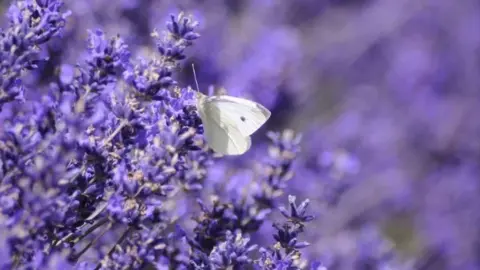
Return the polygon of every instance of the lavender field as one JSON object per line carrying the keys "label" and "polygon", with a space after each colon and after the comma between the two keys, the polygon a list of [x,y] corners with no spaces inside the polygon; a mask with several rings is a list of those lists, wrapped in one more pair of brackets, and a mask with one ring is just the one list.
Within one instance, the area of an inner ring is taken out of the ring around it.
{"label": "lavender field", "polygon": [[[13,0],[0,2],[0,233],[0,269],[152,269],[385,270],[480,270],[480,120],[475,119],[480,113],[480,2],[472,0],[304,0],[293,1],[239,0]],[[252,148],[241,156],[223,156],[210,149],[197,105],[197,91],[210,95],[228,95],[256,101],[272,111],[270,119],[252,135]],[[199,88],[195,82],[193,63]]]}

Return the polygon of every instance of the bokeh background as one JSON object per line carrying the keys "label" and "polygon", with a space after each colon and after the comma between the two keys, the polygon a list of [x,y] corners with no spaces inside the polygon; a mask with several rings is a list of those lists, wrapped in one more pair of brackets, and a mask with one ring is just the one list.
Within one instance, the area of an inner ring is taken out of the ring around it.
{"label": "bokeh background", "polygon": [[[320,260],[333,269],[356,269],[356,261],[369,257],[371,269],[379,269],[389,264],[394,269],[480,269],[480,195],[479,178],[480,146],[480,97],[479,93],[480,3],[474,0],[309,0],[287,1],[261,0],[171,0],[66,0],[66,8],[72,11],[63,35],[50,42],[42,52],[51,59],[25,79],[28,85],[48,85],[50,77],[59,71],[52,67],[72,68],[85,51],[87,29],[101,29],[109,36],[121,34],[135,56],[146,56],[157,53],[150,33],[156,28],[162,29],[169,14],[184,11],[192,14],[199,20],[201,37],[188,52],[188,58],[176,77],[182,86],[195,84],[190,64],[194,62],[201,91],[208,92],[209,87],[226,89],[227,94],[249,98],[263,104],[272,111],[272,117],[264,128],[255,134],[252,150],[240,158],[226,158],[224,162],[238,175],[249,172],[242,166],[265,151],[266,131],[288,128],[303,134],[302,151],[295,165],[295,174],[285,192],[311,201],[310,210],[317,217],[304,236],[312,245],[303,251],[310,260]],[[257,235],[257,241],[271,241],[271,234],[262,232]],[[0,9],[3,14],[11,1],[2,1]],[[212,181],[218,180],[212,168]],[[271,230],[269,225],[265,225],[265,232]]]}

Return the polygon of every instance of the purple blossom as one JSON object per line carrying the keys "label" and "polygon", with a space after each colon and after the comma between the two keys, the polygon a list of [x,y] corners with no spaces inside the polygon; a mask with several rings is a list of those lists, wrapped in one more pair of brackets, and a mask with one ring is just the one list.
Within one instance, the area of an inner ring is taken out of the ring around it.
{"label": "purple blossom", "polygon": [[285,217],[291,221],[295,223],[302,224],[308,222],[314,219],[315,218],[311,215],[306,215],[306,208],[308,207],[309,201],[310,200],[306,200],[302,202],[298,207],[296,204],[296,197],[294,196],[290,196],[288,197],[290,208],[290,214],[283,206],[279,207],[279,209],[284,216]]}
{"label": "purple blossom", "polygon": [[269,207],[275,206],[274,199],[283,194],[283,190],[286,186],[288,181],[293,177],[294,173],[292,170],[294,160],[300,149],[299,145],[301,140],[301,135],[295,134],[294,130],[284,130],[286,131],[276,133],[272,132],[268,133],[268,137],[272,140],[273,145],[269,147],[269,156],[266,160],[264,166],[264,178],[259,184],[259,189],[254,195],[255,199]]}
{"label": "purple blossom", "polygon": [[194,40],[200,36],[194,29],[199,25],[196,21],[183,14],[179,14],[177,18],[171,14],[171,19],[167,24],[168,31],[165,35],[161,35],[156,30],[151,34],[157,41],[157,46],[160,56],[158,59],[148,60],[140,59],[138,64],[132,65],[124,72],[124,78],[130,84],[139,92],[149,98],[154,99],[163,100],[166,89],[178,83],[172,78],[173,71],[178,65],[178,61],[185,59],[184,51],[187,47],[192,45]]}
{"label": "purple blossom", "polygon": [[[0,11],[5,12],[0,39],[0,269],[314,269],[318,270],[371,269],[478,269],[478,192],[479,126],[475,116],[479,106],[476,53],[480,36],[472,25],[479,25],[478,5],[468,0],[453,5],[444,0],[408,4],[403,1],[226,1],[172,1],[124,1],[116,6],[105,0],[66,1],[44,0],[18,0],[0,4]],[[272,117],[255,135],[250,151],[240,157],[218,156],[207,148],[197,107],[191,63],[195,63],[199,82],[211,94],[229,94],[257,101],[272,110]]]}
{"label": "purple blossom", "polygon": [[[170,77],[178,61],[184,59],[184,50],[199,36],[193,31],[197,23],[181,14],[176,20],[173,16],[167,26],[169,32],[164,39],[160,38],[159,48],[162,58],[158,60],[131,62],[129,49],[119,36],[110,39],[100,30],[88,32],[87,53],[84,62],[77,65],[74,77],[64,73],[58,83],[51,85],[47,96],[43,97],[42,104],[32,101],[33,111],[25,107],[11,113],[2,140],[2,199],[5,203],[1,213],[8,216],[8,226],[37,232],[32,235],[14,235],[9,238],[12,256],[22,259],[11,263],[47,265],[50,257],[63,250],[68,260],[87,267],[81,260],[84,255],[100,244],[101,236],[108,235],[118,239],[108,252],[97,252],[97,267],[106,268],[141,267],[148,264],[160,266],[166,262],[175,263],[180,267],[197,265],[239,265],[253,262],[248,253],[255,247],[246,247],[248,240],[239,234],[234,238],[230,231],[256,232],[270,211],[267,207],[258,204],[258,199],[237,200],[224,204],[215,200],[212,211],[199,201],[204,215],[197,220],[194,238],[165,232],[171,218],[167,210],[168,197],[180,191],[195,194],[202,190],[207,168],[212,164],[212,154],[206,150],[201,122],[193,105],[195,96],[191,89],[174,87],[176,83]],[[298,139],[286,133],[283,137],[272,133],[272,138],[276,144],[266,164],[280,170],[269,183],[279,195],[297,150]],[[182,240],[194,251],[189,253],[173,247],[172,239]],[[85,242],[83,248],[73,248],[80,242]],[[128,85],[121,85],[121,73]],[[34,252],[38,249],[49,251],[45,254]],[[156,231],[150,231],[146,226],[156,226]],[[43,222],[31,223],[37,219]]]}
{"label": "purple blossom", "polygon": [[[273,227],[277,230],[273,237],[276,241],[276,242],[273,246],[260,249],[261,256],[256,265],[257,269],[302,269],[305,263],[301,258],[301,251],[299,250],[311,245],[307,242],[302,242],[298,241],[298,236],[304,232],[305,223],[313,221],[313,216],[308,215],[303,220],[297,219],[292,219],[292,216],[285,215],[286,210],[282,207],[278,210],[280,210],[287,220],[287,221],[282,224],[273,224]],[[304,208],[308,203],[308,199],[303,202],[300,207],[297,207],[294,196],[289,196],[290,210],[293,216],[297,215],[297,209],[303,216],[305,213]]]}
{"label": "purple blossom", "polygon": [[226,236],[226,241],[219,244],[213,249],[210,255],[210,260],[215,268],[224,268],[233,267],[236,269],[240,269],[248,266],[252,263],[252,259],[249,257],[249,253],[256,249],[256,245],[249,245],[250,238],[241,237],[243,236],[240,232],[232,233],[228,230]]}
{"label": "purple blossom", "polygon": [[154,59],[148,61],[144,59],[139,59],[138,63],[127,68],[123,75],[126,81],[136,89],[140,93],[145,95],[149,98],[163,100],[163,94],[157,95],[160,90],[165,89],[175,84],[175,82],[172,78],[172,73],[170,69],[162,64],[161,60]]}
{"label": "purple blossom", "polygon": [[25,89],[21,81],[21,75],[26,70],[36,69],[38,62],[42,60],[39,56],[39,46],[47,42],[53,37],[57,36],[64,27],[66,19],[70,12],[61,12],[62,1],[49,0],[45,1],[30,0],[28,1],[17,1],[10,6],[7,12],[9,23],[7,28],[2,30],[0,36],[0,110],[4,104],[15,100],[22,101]]}

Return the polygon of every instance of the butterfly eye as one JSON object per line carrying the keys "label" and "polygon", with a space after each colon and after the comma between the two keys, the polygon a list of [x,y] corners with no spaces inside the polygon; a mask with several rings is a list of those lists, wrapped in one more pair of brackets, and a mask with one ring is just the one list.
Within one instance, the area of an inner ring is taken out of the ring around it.
{"label": "butterfly eye", "polygon": [[240,117],[241,121],[245,122],[246,120],[247,119],[243,116]]}

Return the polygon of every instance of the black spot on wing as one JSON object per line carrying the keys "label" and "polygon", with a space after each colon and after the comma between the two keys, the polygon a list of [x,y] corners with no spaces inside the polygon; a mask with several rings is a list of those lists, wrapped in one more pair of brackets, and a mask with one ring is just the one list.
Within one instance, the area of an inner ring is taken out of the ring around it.
{"label": "black spot on wing", "polygon": [[243,116],[240,117],[240,118],[242,122],[245,122],[246,120],[247,119]]}

